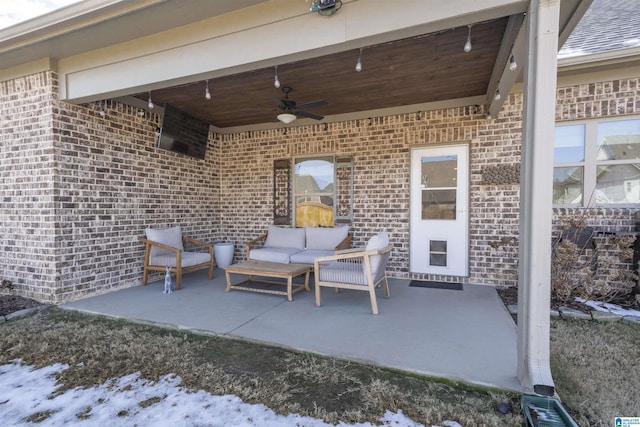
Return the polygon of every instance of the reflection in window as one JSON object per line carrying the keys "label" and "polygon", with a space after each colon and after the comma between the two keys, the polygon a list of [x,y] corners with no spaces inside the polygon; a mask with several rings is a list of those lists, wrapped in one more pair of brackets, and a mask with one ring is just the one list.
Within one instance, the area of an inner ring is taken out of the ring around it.
{"label": "reflection in window", "polygon": [[554,177],[553,204],[590,206],[612,204],[640,204],[640,118],[619,120],[591,120],[577,124],[557,126],[554,150]]}
{"label": "reflection in window", "polygon": [[447,219],[456,219],[456,210],[455,212],[457,193],[457,156],[453,155],[449,156],[423,157],[421,170],[422,174],[421,178],[422,198],[422,220]]}
{"label": "reflection in window", "polygon": [[553,204],[582,204],[583,173],[583,167],[555,167],[553,174]]}
{"label": "reflection in window", "polygon": [[322,157],[309,159],[296,159],[294,170],[294,195],[296,214],[296,227],[311,226],[334,226],[334,164],[333,157]]}

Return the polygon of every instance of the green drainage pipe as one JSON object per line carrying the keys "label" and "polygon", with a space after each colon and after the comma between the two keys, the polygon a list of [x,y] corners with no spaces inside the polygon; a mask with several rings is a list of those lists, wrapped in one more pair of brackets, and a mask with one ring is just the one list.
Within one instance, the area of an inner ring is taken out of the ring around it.
{"label": "green drainage pipe", "polygon": [[521,401],[522,410],[527,422],[528,427],[555,426],[579,427],[566,411],[558,400],[552,398],[546,397],[527,395],[523,395]]}

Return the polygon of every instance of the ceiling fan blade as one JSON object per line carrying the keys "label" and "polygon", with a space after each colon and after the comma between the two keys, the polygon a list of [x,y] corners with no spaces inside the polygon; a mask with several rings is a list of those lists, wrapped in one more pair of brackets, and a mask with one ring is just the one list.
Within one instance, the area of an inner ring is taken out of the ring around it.
{"label": "ceiling fan blade", "polygon": [[277,105],[278,107],[283,109],[286,108],[285,104],[279,99],[272,94],[269,94],[268,97],[269,100],[273,103]]}
{"label": "ceiling fan blade", "polygon": [[305,109],[323,106],[328,105],[328,101],[324,100],[316,100],[318,101],[314,101],[302,104],[297,105],[298,110],[299,109]]}
{"label": "ceiling fan blade", "polygon": [[311,113],[304,111],[296,111],[295,114],[297,116],[306,117],[311,118],[317,120],[321,120],[325,117],[323,116]]}

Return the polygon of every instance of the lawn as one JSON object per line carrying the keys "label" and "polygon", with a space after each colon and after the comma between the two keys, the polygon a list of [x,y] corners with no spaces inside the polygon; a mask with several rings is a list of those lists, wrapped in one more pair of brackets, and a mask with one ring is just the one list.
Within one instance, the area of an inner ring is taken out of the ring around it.
{"label": "lawn", "polygon": [[[261,345],[241,340],[196,334],[184,331],[83,314],[53,307],[32,316],[0,324],[0,366],[18,358],[26,365],[45,367],[60,363],[70,367],[57,373],[58,393],[78,387],[89,388],[103,384],[108,380],[138,373],[140,378],[157,382],[168,374],[178,375],[182,381],[180,385],[193,390],[203,390],[215,395],[234,395],[248,403],[262,403],[279,414],[298,414],[336,423],[378,422],[386,411],[401,412],[411,419],[426,426],[443,425],[449,419],[466,426],[518,426],[523,424],[518,395],[407,374],[359,363]],[[553,320],[551,333],[552,368],[557,389],[565,407],[580,426],[610,426],[615,416],[639,416],[640,372],[635,366],[640,355],[640,325],[624,322],[608,323],[559,319]],[[507,415],[498,411],[506,405],[511,410]],[[82,412],[77,414],[79,421],[88,415]],[[35,414],[40,422],[46,414]]]}

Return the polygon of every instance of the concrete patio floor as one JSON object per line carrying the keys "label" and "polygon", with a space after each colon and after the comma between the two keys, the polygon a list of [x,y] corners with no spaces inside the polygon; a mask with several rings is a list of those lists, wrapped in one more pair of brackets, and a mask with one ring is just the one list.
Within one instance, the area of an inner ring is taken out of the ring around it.
{"label": "concrete patio floor", "polygon": [[225,294],[224,270],[216,269],[214,281],[208,281],[205,270],[184,275],[182,290],[169,295],[163,294],[163,281],[121,290],[64,304],[63,308],[127,319],[245,339],[325,355],[355,360],[429,376],[442,377],[467,383],[523,392],[516,376],[516,355],[517,335],[516,326],[493,287],[465,284],[463,291],[410,287],[407,279],[389,279],[391,298],[386,299],[378,292],[379,316],[372,315],[367,292],[343,290],[339,295],[326,288],[322,292],[322,307],[316,307],[311,279],[312,291],[295,294],[291,303],[281,296],[235,290]]}

